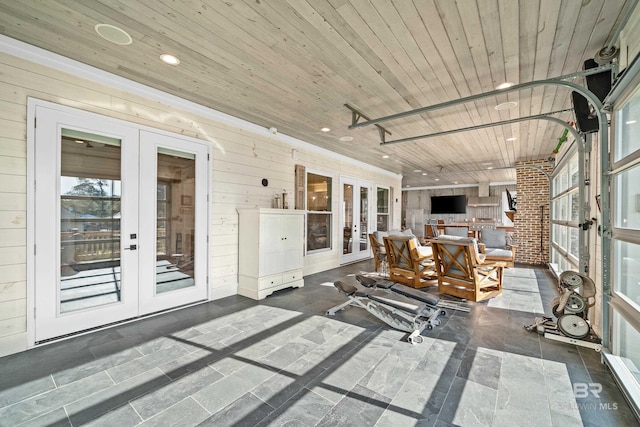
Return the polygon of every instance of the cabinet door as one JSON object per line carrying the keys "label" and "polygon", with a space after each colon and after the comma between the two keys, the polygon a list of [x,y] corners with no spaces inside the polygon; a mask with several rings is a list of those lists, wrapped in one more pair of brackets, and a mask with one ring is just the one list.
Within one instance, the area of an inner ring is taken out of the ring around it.
{"label": "cabinet door", "polygon": [[259,259],[254,261],[260,263],[259,276],[265,276],[281,272],[282,271],[282,248],[284,240],[283,225],[283,216],[275,214],[260,214],[260,226],[259,246],[260,244]]}
{"label": "cabinet door", "polygon": [[286,215],[283,226],[283,232],[285,239],[283,240],[282,267],[282,271],[287,271],[302,268],[303,264],[303,239],[304,219],[303,215]]}

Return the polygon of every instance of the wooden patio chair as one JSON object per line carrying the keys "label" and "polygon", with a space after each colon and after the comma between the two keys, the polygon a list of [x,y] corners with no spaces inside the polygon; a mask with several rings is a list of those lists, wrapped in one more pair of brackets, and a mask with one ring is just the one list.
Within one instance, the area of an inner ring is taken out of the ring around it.
{"label": "wooden patio chair", "polygon": [[389,280],[399,282],[415,288],[419,288],[434,285],[436,284],[434,267],[432,254],[429,250],[429,255],[420,254],[414,237],[399,235],[384,237],[384,244],[386,252],[389,269]]}
{"label": "wooden patio chair", "polygon": [[375,261],[375,271],[380,273],[384,276],[388,276],[388,266],[385,247],[383,243],[378,240],[373,233],[369,234],[370,245],[373,253],[373,257]]}
{"label": "wooden patio chair", "polygon": [[433,249],[435,266],[437,272],[438,290],[444,293],[475,302],[494,297],[502,294],[503,274],[506,263],[501,261],[494,261],[486,260],[483,254],[478,253],[477,239],[447,236],[430,240]]}

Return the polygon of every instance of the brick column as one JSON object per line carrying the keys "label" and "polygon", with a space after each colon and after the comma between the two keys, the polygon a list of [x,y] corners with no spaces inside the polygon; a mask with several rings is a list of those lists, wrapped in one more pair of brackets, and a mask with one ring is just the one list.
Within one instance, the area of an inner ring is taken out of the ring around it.
{"label": "brick column", "polygon": [[550,233],[549,210],[550,182],[539,168],[521,167],[526,165],[537,166],[550,174],[552,169],[545,160],[518,162],[516,170],[517,178],[516,188],[517,192],[517,211],[514,222],[514,240],[517,247],[515,262],[538,265],[549,263],[549,243]]}

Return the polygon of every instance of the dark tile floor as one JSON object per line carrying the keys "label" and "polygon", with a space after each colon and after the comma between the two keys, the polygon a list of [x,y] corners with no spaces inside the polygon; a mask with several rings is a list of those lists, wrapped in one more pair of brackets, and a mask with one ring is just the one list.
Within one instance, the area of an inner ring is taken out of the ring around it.
{"label": "dark tile floor", "polygon": [[[305,277],[305,288],[281,291],[259,302],[242,297],[232,297],[93,333],[0,359],[0,426],[71,426],[86,425],[123,426],[258,425],[263,426],[350,425],[405,426],[630,426],[638,424],[596,351],[550,341],[522,328],[548,307],[555,292],[550,276],[543,269],[517,268],[507,270],[504,295],[487,302],[472,304],[470,313],[449,310],[441,325],[425,333],[422,345],[408,345],[404,333],[392,330],[362,309],[351,307],[328,318],[324,312],[344,300],[331,284],[338,279],[354,283],[354,274],[373,271],[372,260]],[[574,398],[573,385],[577,383],[600,383],[604,387],[598,398]]]}

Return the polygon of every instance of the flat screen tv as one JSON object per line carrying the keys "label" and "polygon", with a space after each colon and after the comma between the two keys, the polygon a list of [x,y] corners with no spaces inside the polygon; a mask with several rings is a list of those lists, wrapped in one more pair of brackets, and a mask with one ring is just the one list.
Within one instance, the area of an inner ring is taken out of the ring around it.
{"label": "flat screen tv", "polygon": [[467,199],[466,195],[458,195],[454,196],[431,196],[431,214],[455,214],[466,213]]}

